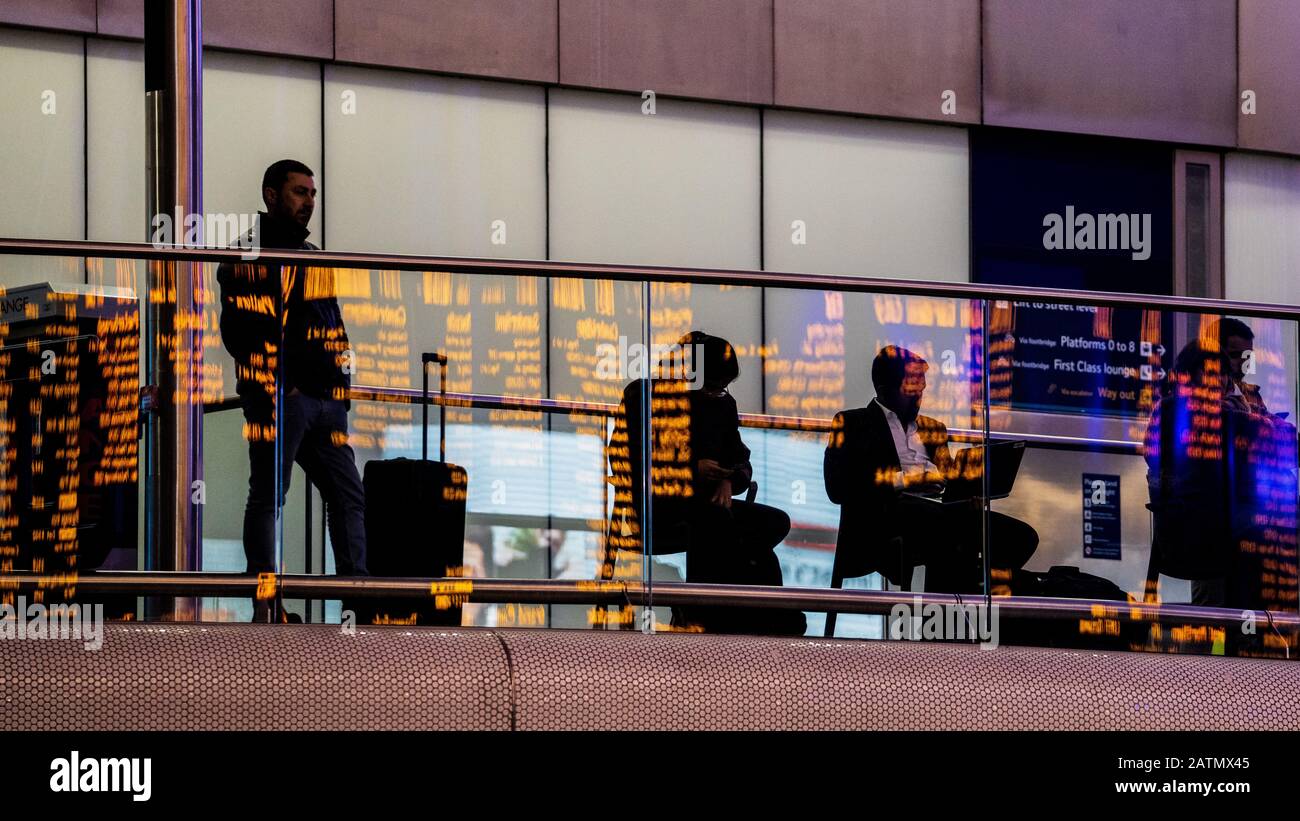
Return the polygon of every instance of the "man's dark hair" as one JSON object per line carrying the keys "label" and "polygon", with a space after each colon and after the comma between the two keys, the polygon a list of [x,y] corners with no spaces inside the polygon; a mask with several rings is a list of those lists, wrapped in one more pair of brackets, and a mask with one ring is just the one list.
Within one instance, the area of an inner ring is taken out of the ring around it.
{"label": "man's dark hair", "polygon": [[1254,334],[1250,327],[1243,321],[1232,317],[1225,317],[1215,320],[1210,326],[1208,335],[1211,339],[1215,338],[1219,340],[1221,347],[1226,347],[1226,341],[1232,337],[1238,337],[1253,342]]}
{"label": "man's dark hair", "polygon": [[873,361],[871,372],[872,384],[878,394],[898,390],[903,384],[908,364],[915,362],[928,367],[928,363],[923,358],[911,351],[897,346],[890,345],[882,348]]}
{"label": "man's dark hair", "polygon": [[1221,348],[1215,349],[1212,343],[1208,343],[1199,339],[1192,339],[1176,356],[1169,382],[1170,389],[1184,381],[1192,385],[1202,385],[1211,377],[1224,375],[1231,372],[1227,357]]}
{"label": "man's dark hair", "polygon": [[290,173],[298,173],[314,177],[314,172],[306,165],[299,161],[291,159],[282,159],[271,164],[264,173],[262,181],[262,189],[270,188],[278,192],[280,191]]}

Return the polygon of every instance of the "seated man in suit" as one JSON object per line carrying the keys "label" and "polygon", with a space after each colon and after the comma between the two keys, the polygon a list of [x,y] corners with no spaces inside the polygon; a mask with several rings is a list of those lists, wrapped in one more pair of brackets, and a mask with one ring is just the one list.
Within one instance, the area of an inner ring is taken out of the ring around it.
{"label": "seated man in suit", "polygon": [[[907,500],[903,492],[940,493],[956,467],[948,446],[948,433],[942,422],[919,414],[929,364],[917,354],[896,346],[885,346],[874,359],[871,376],[877,396],[867,407],[839,412],[834,420],[824,459],[824,476],[828,497],[842,508],[835,561],[842,579],[879,571],[895,584],[908,583],[913,566],[926,565],[926,589],[930,592],[976,593],[982,590],[983,515],[978,505],[945,506]],[[993,568],[1011,569],[1021,568],[1037,547],[1039,537],[1030,525],[1002,514],[990,513],[990,544]]]}

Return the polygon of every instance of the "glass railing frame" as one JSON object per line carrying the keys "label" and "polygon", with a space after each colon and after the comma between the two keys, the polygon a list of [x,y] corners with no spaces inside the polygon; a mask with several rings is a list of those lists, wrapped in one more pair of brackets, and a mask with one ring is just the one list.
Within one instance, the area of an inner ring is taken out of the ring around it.
{"label": "glass railing frame", "polygon": [[[455,274],[578,278],[648,283],[652,282],[731,285],[976,300],[985,308],[996,301],[1032,301],[1117,308],[1138,308],[1271,319],[1300,323],[1300,307],[1269,303],[1130,293],[1084,293],[1060,289],[738,269],[700,268],[374,253],[262,249],[256,263],[396,271],[443,271]],[[249,262],[238,249],[198,248],[161,248],[142,243],[0,238],[0,254],[212,263]],[[1241,611],[1178,605],[1125,604],[1105,601],[999,599],[1001,608],[1070,617],[1101,607],[1124,620],[1151,620],[1157,612],[1202,623],[1237,624]],[[604,412],[600,403],[580,403],[499,395],[448,393],[448,402],[478,407],[523,407],[552,412],[571,404],[571,412]],[[884,591],[836,591],[821,601],[814,589],[781,588],[797,592],[799,602],[820,601],[829,607],[856,598],[873,599],[873,604],[911,602],[917,594],[898,595]],[[742,426],[811,431],[829,430],[828,421],[776,415],[742,413]],[[689,588],[710,586],[685,584],[661,587],[664,592],[673,589],[672,602],[713,601],[704,590],[695,599]],[[1016,434],[1047,447],[1071,447],[1074,439],[1040,434]],[[1295,628],[1300,622],[1295,614],[1261,611],[1269,624]],[[980,437],[997,438],[985,429],[952,429],[954,440],[980,441]],[[355,385],[352,396],[402,395],[402,390]],[[1132,442],[1090,443],[1122,452],[1137,452]],[[209,411],[232,409],[238,404],[229,398],[204,408]],[[745,597],[752,589],[739,587],[727,600]],[[781,599],[781,592],[775,589],[761,597],[769,602]],[[646,602],[653,602],[654,586],[644,581]],[[130,584],[125,576],[116,584]],[[303,582],[303,591],[315,590]],[[950,599],[946,594],[925,594]],[[991,597],[986,585],[984,599]]]}

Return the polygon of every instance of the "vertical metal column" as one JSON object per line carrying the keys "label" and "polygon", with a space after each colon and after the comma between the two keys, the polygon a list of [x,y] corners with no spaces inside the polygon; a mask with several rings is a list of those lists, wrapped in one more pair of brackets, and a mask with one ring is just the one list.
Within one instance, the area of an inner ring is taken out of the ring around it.
{"label": "vertical metal column", "polygon": [[985,298],[981,301],[981,390],[982,394],[981,445],[983,452],[982,468],[981,545],[980,555],[982,568],[984,606],[991,609],[991,571],[990,478],[991,467],[990,426],[991,383],[989,369],[989,351],[990,337],[989,330],[992,314],[990,298]]}
{"label": "vertical metal column", "polygon": [[[644,375],[640,399],[641,409],[641,433],[642,513],[639,524],[643,551],[642,581],[647,591],[646,603],[642,611],[642,630],[653,624],[648,620],[654,617],[654,589],[652,576],[653,562],[653,455],[654,451],[652,410],[653,378],[647,371]],[[649,280],[643,280],[641,291],[642,324],[641,333],[642,351],[648,351],[652,342],[651,309],[652,291]]]}
{"label": "vertical metal column", "polygon": [[[146,365],[149,382],[156,392],[155,408],[146,421],[146,568],[177,572],[201,569],[202,506],[193,502],[197,481],[202,478],[202,364],[203,270],[198,263],[150,262],[146,324]],[[145,47],[148,220],[152,237],[155,216],[165,215],[172,222],[173,242],[179,243],[185,232],[185,217],[202,214],[202,0],[153,0],[145,4]],[[191,620],[198,617],[198,599],[178,598],[171,607],[155,604],[148,616]]]}

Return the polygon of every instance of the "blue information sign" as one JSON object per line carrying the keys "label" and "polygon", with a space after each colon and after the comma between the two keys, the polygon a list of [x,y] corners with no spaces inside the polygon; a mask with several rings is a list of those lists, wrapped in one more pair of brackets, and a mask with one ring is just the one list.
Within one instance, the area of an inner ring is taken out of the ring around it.
{"label": "blue information sign", "polygon": [[1084,473],[1082,478],[1083,528],[1083,554],[1085,558],[1121,560],[1120,476]]}

